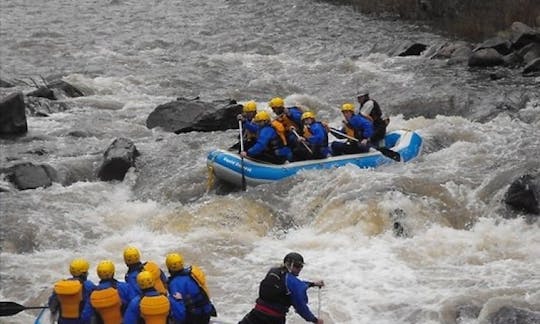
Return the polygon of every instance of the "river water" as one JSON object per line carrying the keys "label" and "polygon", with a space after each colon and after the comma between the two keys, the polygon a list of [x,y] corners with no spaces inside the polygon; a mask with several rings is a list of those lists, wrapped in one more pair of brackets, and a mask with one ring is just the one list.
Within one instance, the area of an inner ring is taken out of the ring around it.
{"label": "river water", "polygon": [[[390,54],[404,42],[423,42],[433,49],[450,40],[431,32],[428,27],[387,19],[376,19],[352,11],[350,7],[305,0],[215,0],[211,1],[131,0],[100,0],[76,2],[65,0],[11,0],[0,3],[0,51],[2,79],[27,80],[56,75],[82,89],[88,96],[65,100],[73,109],[45,117],[28,117],[29,134],[19,141],[1,140],[1,166],[24,162],[47,163],[57,169],[63,183],[44,189],[0,192],[1,219],[0,299],[31,305],[44,305],[54,281],[67,275],[69,260],[82,256],[91,260],[91,279],[97,281],[95,266],[102,258],[115,260],[118,279],[123,277],[122,249],[130,243],[141,248],[144,258],[163,264],[166,253],[179,250],[188,262],[203,266],[221,320],[235,324],[252,307],[261,277],[289,251],[302,252],[307,263],[301,275],[304,279],[325,279],[326,288],[309,292],[311,308],[329,323],[455,323],[459,310],[470,309],[478,318],[463,311],[458,323],[481,323],[504,304],[540,311],[540,226],[521,217],[508,219],[502,200],[509,183],[522,174],[540,170],[540,100],[537,91],[540,79],[522,77],[517,69],[474,70],[425,57],[399,57]],[[174,134],[145,128],[146,117],[158,105],[182,96],[212,100],[232,98],[242,102],[255,99],[263,110],[272,96],[283,96],[288,104],[304,104],[333,125],[340,125],[339,105],[354,98],[358,87],[367,87],[391,120],[389,129],[414,129],[426,140],[421,157],[411,163],[387,165],[371,171],[349,166],[333,170],[304,172],[289,180],[251,188],[244,192],[219,187],[207,190],[206,154],[234,143],[238,131]],[[119,136],[131,138],[142,154],[123,182],[98,182],[94,173],[107,146]],[[0,320],[4,323],[31,323],[33,315],[28,311]],[[397,220],[405,228],[402,236],[394,235],[393,226]],[[291,310],[289,323],[303,323],[302,319]],[[70,136],[78,130],[87,136]],[[2,187],[11,188],[4,178]]]}

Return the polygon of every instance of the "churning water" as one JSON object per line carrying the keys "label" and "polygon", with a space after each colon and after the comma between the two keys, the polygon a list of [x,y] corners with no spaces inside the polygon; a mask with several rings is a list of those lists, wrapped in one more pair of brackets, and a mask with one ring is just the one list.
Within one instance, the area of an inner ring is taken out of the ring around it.
{"label": "churning water", "polygon": [[[57,75],[84,90],[86,97],[65,100],[73,109],[46,117],[29,117],[29,132],[25,139],[0,141],[2,167],[25,161],[52,164],[64,182],[45,189],[0,192],[1,224],[0,298],[28,305],[44,305],[54,281],[67,275],[67,265],[72,258],[82,256],[91,260],[91,278],[96,282],[95,265],[104,258],[116,261],[118,279],[123,277],[122,249],[129,244],[137,245],[145,258],[163,264],[166,253],[179,250],[188,262],[199,264],[206,270],[212,295],[222,321],[237,322],[253,305],[260,279],[291,250],[302,253],[307,263],[301,277],[326,280],[327,288],[310,291],[310,306],[329,323],[456,323],[456,314],[464,307],[477,308],[479,319],[461,318],[461,323],[481,323],[504,304],[540,310],[540,239],[538,223],[529,224],[521,218],[506,219],[502,198],[510,182],[523,173],[540,169],[540,100],[537,93],[539,78],[523,78],[516,70],[474,70],[425,57],[398,57],[390,54],[406,42],[422,42],[435,49],[448,40],[423,26],[364,16],[346,7],[305,0],[181,0],[99,0],[76,2],[65,0],[11,0],[0,3],[0,71],[3,79],[39,80],[39,76]],[[145,128],[146,117],[156,106],[182,96],[208,100],[233,98],[241,102],[253,99],[264,109],[269,98],[280,95],[290,104],[301,103],[316,111],[319,117],[337,126],[340,122],[339,105],[354,98],[358,87],[367,87],[391,120],[389,129],[415,129],[426,140],[422,156],[414,162],[364,170],[351,166],[333,170],[304,172],[291,179],[238,192],[207,191],[206,154],[212,149],[234,144],[237,131],[176,134]],[[119,136],[133,139],[141,155],[123,182],[97,182],[94,173],[105,148]],[[29,323],[33,319],[29,310],[0,322]],[[394,236],[393,223],[403,224],[404,236]],[[299,316],[290,314],[289,323],[303,323]],[[69,136],[73,130],[83,131],[87,137]],[[491,81],[490,73],[507,76]]]}

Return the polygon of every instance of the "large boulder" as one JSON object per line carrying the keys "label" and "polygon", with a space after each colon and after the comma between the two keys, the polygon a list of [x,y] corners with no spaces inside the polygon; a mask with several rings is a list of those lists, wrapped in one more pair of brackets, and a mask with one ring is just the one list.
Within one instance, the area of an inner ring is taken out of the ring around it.
{"label": "large boulder", "polygon": [[496,50],[492,48],[483,48],[485,49],[480,49],[472,53],[473,54],[469,57],[468,64],[471,67],[486,67],[502,65],[504,64],[504,60],[502,55]]}
{"label": "large boulder", "polygon": [[236,116],[242,112],[242,105],[238,104],[234,101],[221,101],[205,102],[198,100],[191,100],[180,98],[178,100],[161,105],[155,108],[153,112],[147,117],[146,126],[150,129],[160,126],[163,130],[178,133],[182,133],[194,131],[202,131],[204,132],[225,130],[239,127]]}
{"label": "large boulder", "polygon": [[0,135],[19,135],[27,133],[28,130],[26,117],[24,97],[21,92],[16,92],[0,100]]}
{"label": "large boulder", "polygon": [[10,82],[2,79],[1,79],[0,80],[0,88],[10,88],[15,86]]}
{"label": "large boulder", "polygon": [[134,144],[130,139],[122,138],[116,138],[113,142],[107,149],[104,154],[104,158],[98,172],[98,176],[102,181],[119,180],[123,180],[128,169],[135,166],[135,159],[139,154]]}
{"label": "large boulder", "polygon": [[528,174],[520,177],[511,184],[504,198],[504,202],[511,208],[520,212],[524,212],[537,215],[540,214],[540,207],[539,202],[540,192],[539,179]]}
{"label": "large boulder", "polygon": [[41,165],[35,165],[31,163],[22,163],[13,166],[3,172],[7,173],[7,178],[20,190],[33,189],[41,187],[47,187],[52,185],[52,182],[56,182],[58,178],[56,170],[50,166],[45,164]]}
{"label": "large boulder", "polygon": [[473,50],[475,51],[479,51],[477,50],[488,48],[492,48],[502,55],[506,55],[508,54],[512,51],[511,48],[512,44],[509,40],[499,36],[497,36],[486,40],[479,45]]}
{"label": "large boulder", "polygon": [[523,75],[536,75],[540,74],[540,58],[536,58],[536,59],[532,61],[524,67],[523,71],[522,72]]}
{"label": "large boulder", "polygon": [[535,324],[540,323],[540,312],[536,312],[524,309],[511,307],[509,306],[504,306],[499,309],[496,313],[491,316],[490,321],[491,324]]}

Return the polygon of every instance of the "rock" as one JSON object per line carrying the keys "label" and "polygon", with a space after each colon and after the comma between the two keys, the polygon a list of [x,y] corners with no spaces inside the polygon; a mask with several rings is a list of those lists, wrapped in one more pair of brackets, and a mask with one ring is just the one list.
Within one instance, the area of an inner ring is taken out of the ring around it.
{"label": "rock", "polygon": [[511,39],[512,45],[512,50],[517,50],[531,43],[540,43],[540,33],[534,29],[520,22],[514,22],[511,27],[511,30],[513,35]]}
{"label": "rock", "polygon": [[180,97],[179,100],[171,102],[158,106],[147,118],[146,125],[149,129],[160,127],[167,131],[178,133],[182,133],[194,131],[216,131],[237,128],[238,124],[236,117],[242,110],[242,105],[238,104],[234,101],[230,102],[222,101],[215,101],[211,103],[194,100],[188,100]]}
{"label": "rock", "polygon": [[472,49],[469,47],[458,47],[452,54],[450,58],[447,62],[448,65],[451,65],[460,63],[464,63],[468,62],[469,58],[470,57],[472,53]]}
{"label": "rock", "polygon": [[505,65],[511,67],[515,67],[519,66],[522,62],[522,57],[515,52],[513,52],[509,54],[504,56],[503,58],[504,62]]}
{"label": "rock", "polygon": [[24,98],[22,92],[16,92],[4,98],[0,101],[0,135],[19,135],[27,133],[28,129],[27,124],[25,106]]}
{"label": "rock", "polygon": [[84,96],[84,94],[81,90],[65,81],[61,80],[56,80],[51,82],[47,85],[49,89],[57,89],[61,91],[65,96],[70,97],[79,97]]}
{"label": "rock", "polygon": [[503,306],[491,317],[490,322],[492,324],[535,324],[540,323],[540,312],[536,312],[524,309],[516,308],[508,306]]}
{"label": "rock", "polygon": [[11,83],[2,79],[0,79],[0,88],[10,88],[15,86]]}
{"label": "rock", "polygon": [[53,184],[51,183],[57,181],[57,174],[55,169],[50,166],[45,164],[41,165],[35,165],[31,163],[22,163],[11,167],[7,171],[7,178],[20,190],[33,189],[41,187],[47,187]]}
{"label": "rock", "polygon": [[525,63],[526,65],[530,63],[536,59],[540,57],[540,43],[530,43],[517,51],[517,55],[519,55]]}
{"label": "rock", "polygon": [[30,116],[46,117],[53,113],[62,112],[70,109],[66,102],[61,101],[51,100],[41,97],[35,97],[29,96],[25,97],[26,109],[27,114]]}
{"label": "rock", "polygon": [[26,94],[27,96],[32,97],[38,97],[45,98],[51,100],[57,100],[53,90],[52,90],[47,87],[43,86],[39,88]]}
{"label": "rock", "polygon": [[104,159],[98,171],[98,176],[102,181],[119,180],[123,180],[129,168],[135,166],[135,159],[139,154],[134,144],[130,139],[122,138],[116,138],[113,142],[107,149],[104,154]]}
{"label": "rock", "polygon": [[431,59],[446,59],[450,58],[455,55],[454,53],[459,50],[462,49],[466,48],[468,50],[467,57],[468,58],[471,52],[472,48],[472,47],[468,42],[462,41],[457,41],[450,43],[446,43],[439,48],[433,56],[431,56]]}
{"label": "rock", "polygon": [[427,45],[419,43],[415,43],[409,46],[404,50],[399,53],[398,56],[417,56],[421,54],[422,52],[426,50],[427,46]]}
{"label": "rock", "polygon": [[475,52],[469,57],[468,64],[471,67],[488,67],[502,65],[504,64],[504,60],[502,55],[492,48],[488,48],[484,49],[481,49]]}
{"label": "rock", "polygon": [[540,58],[537,58],[524,67],[522,74],[525,75],[529,76],[529,75],[533,76],[538,74],[540,71]]}
{"label": "rock", "polygon": [[505,39],[501,37],[497,36],[498,37],[491,38],[483,42],[472,51],[477,51],[481,49],[490,48],[492,48],[502,55],[506,55],[512,52],[511,48],[512,44],[508,39]]}
{"label": "rock", "polygon": [[522,176],[513,182],[512,183],[506,193],[504,198],[504,202],[513,209],[518,211],[538,215],[540,214],[539,199],[540,194],[539,181],[537,178],[527,174]]}

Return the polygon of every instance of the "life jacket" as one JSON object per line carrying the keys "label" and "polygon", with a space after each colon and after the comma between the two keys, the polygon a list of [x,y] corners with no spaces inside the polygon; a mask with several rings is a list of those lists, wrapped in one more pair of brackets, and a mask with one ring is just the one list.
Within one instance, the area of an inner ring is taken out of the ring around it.
{"label": "life jacket", "polygon": [[276,119],[271,122],[271,125],[277,133],[279,138],[280,138],[282,146],[286,146],[287,145],[286,128],[282,122]]}
{"label": "life jacket", "polygon": [[158,296],[145,296],[141,298],[140,303],[140,310],[141,316],[144,320],[146,324],[167,324],[168,315],[170,310],[170,303],[168,298],[163,295]]}
{"label": "life jacket", "polygon": [[301,126],[299,125],[298,125],[290,118],[284,113],[282,114],[275,119],[282,124],[286,131],[291,129],[291,127],[295,127],[297,129]]}
{"label": "life jacket", "polygon": [[269,271],[265,277],[261,282],[259,288],[259,299],[266,304],[277,305],[281,306],[281,311],[284,312],[292,305],[291,298],[291,294],[287,287],[286,280],[286,275],[288,271],[286,267],[277,267],[269,270]]}
{"label": "life jacket", "polygon": [[345,126],[345,132],[348,136],[352,137],[357,138],[355,129],[347,122]]}
{"label": "life jacket", "polygon": [[161,277],[161,270],[155,262],[149,261],[143,264],[143,270],[151,272],[155,281],[154,287],[159,293],[163,295],[167,295],[167,289],[164,282],[162,282]]}
{"label": "life jacket", "polygon": [[[315,121],[312,125],[316,123],[320,124],[326,130],[325,135],[325,137],[322,144],[324,146],[328,146],[328,138],[329,126],[326,124],[321,122]],[[303,137],[307,139],[308,139],[312,136],[311,129],[311,125],[304,125],[303,133]]]}
{"label": "life jacket", "polygon": [[106,288],[101,290],[94,290],[90,296],[90,302],[92,306],[97,312],[102,320],[103,324],[116,324],[122,322],[122,302],[115,284],[113,287]]}
{"label": "life jacket", "polygon": [[55,283],[54,287],[54,291],[56,294],[60,304],[60,314],[61,318],[70,319],[78,319],[81,315],[83,299],[83,290],[84,292],[83,284],[77,279],[64,279],[66,280],[61,280]]}

